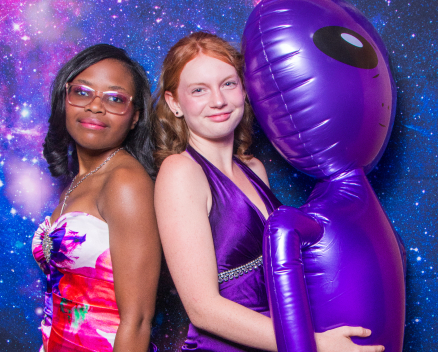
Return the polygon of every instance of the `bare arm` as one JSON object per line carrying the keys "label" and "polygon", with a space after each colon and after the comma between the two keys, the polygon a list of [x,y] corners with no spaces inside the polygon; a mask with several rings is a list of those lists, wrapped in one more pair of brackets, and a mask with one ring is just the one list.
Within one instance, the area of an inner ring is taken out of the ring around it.
{"label": "bare arm", "polygon": [[[271,319],[220,296],[217,278],[217,266],[210,225],[208,219],[209,203],[211,202],[208,182],[200,166],[184,155],[173,155],[164,161],[156,182],[155,203],[160,234],[167,263],[176,287],[191,321],[196,326],[221,337],[247,346],[276,352],[275,336]],[[379,346],[358,346],[351,341],[350,336],[368,336],[370,333],[361,328],[342,327],[315,335],[319,352],[332,352],[336,351],[353,352],[376,352],[383,351]],[[250,165],[254,172],[267,183],[266,172],[260,162],[256,159],[256,165]],[[257,169],[260,164],[263,169]]]}
{"label": "bare arm", "polygon": [[113,268],[116,300],[120,316],[120,323],[115,339],[114,352],[125,351],[147,351],[150,340],[150,329],[155,307],[157,289],[160,267],[161,251],[153,203],[153,182],[141,167],[135,167],[115,170],[105,185],[104,195],[100,204],[101,214],[107,222],[109,227],[111,260]]}
{"label": "bare arm", "polygon": [[248,346],[274,351],[276,346],[272,323],[270,319],[245,307],[220,296],[217,279],[217,266],[212,236],[208,216],[208,202],[210,195],[209,185],[201,168],[192,160],[182,155],[175,155],[166,159],[162,166],[156,182],[156,190],[155,203],[159,228],[167,263],[176,287],[191,321],[195,326],[232,341]]}

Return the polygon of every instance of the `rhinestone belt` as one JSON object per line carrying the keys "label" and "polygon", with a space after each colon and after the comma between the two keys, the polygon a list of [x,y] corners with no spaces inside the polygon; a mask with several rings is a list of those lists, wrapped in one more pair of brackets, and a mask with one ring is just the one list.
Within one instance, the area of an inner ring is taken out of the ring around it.
{"label": "rhinestone belt", "polygon": [[259,268],[263,263],[262,255],[248,263],[243,265],[236,268],[225,271],[218,274],[218,281],[219,283],[226,282],[235,278],[237,278],[242,275],[252,271],[253,269],[255,270]]}

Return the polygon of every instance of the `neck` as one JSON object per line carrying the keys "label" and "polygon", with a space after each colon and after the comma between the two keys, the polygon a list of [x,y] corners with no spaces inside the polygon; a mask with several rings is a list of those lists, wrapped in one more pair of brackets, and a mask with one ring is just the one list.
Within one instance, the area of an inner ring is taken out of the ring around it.
{"label": "neck", "polygon": [[115,151],[122,146],[119,146],[107,149],[101,150],[96,151],[96,150],[91,151],[83,148],[77,145],[76,144],[76,148],[78,159],[79,169],[78,176],[80,177],[84,175],[93,170],[101,164]]}
{"label": "neck", "polygon": [[233,166],[233,161],[232,159],[233,155],[234,135],[221,139],[213,140],[209,140],[193,135],[191,135],[189,139],[189,143],[194,149],[208,160],[220,170],[225,174],[232,174]]}

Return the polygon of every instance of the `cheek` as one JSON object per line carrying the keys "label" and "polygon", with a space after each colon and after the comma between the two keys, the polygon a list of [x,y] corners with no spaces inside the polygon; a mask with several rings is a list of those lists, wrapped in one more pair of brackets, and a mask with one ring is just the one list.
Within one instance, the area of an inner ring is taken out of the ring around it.
{"label": "cheek", "polygon": [[242,90],[240,90],[238,94],[236,91],[235,100],[236,106],[241,107],[243,108],[245,103],[245,96]]}
{"label": "cheek", "polygon": [[115,115],[111,116],[112,121],[117,125],[116,130],[120,132],[122,134],[128,134],[130,130],[131,130],[135,127],[134,122],[138,123],[138,117],[135,112],[132,110],[125,115]]}
{"label": "cheek", "polygon": [[243,108],[245,103],[245,97],[244,93],[242,89],[233,89],[235,90],[231,90],[227,91],[227,101],[232,104],[235,108]]}
{"label": "cheek", "polygon": [[67,105],[65,111],[66,115],[66,127],[69,134],[70,132],[70,130],[69,130],[74,124],[74,122],[75,108],[69,105]]}
{"label": "cheek", "polygon": [[123,120],[121,128],[122,131],[126,131],[126,135],[134,126],[133,125],[133,119],[132,117],[130,118],[125,119],[127,120]]}
{"label": "cheek", "polygon": [[205,106],[205,99],[199,98],[199,97],[195,99],[191,98],[184,97],[180,99],[179,103],[184,115],[196,115],[200,113],[203,109]]}

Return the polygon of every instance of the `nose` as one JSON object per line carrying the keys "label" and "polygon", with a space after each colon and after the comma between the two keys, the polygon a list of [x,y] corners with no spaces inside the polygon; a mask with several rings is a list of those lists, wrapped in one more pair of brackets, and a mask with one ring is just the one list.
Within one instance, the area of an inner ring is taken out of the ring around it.
{"label": "nose", "polygon": [[220,88],[212,90],[212,92],[210,102],[210,107],[219,109],[222,108],[227,105],[226,99]]}
{"label": "nose", "polygon": [[91,102],[85,106],[85,110],[88,110],[94,113],[103,113],[105,112],[105,108],[103,104],[102,97],[98,95],[97,95],[95,96],[94,96]]}

